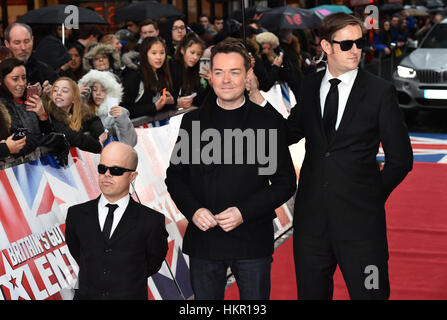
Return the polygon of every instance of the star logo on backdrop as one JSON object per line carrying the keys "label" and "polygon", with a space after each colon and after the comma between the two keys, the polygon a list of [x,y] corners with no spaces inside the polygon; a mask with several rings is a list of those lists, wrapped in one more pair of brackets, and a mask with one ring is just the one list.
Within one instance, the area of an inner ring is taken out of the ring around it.
{"label": "star logo on backdrop", "polygon": [[[9,290],[10,294],[10,300],[18,300],[20,298],[28,300],[32,300],[31,299],[25,288],[23,286],[22,282],[24,271],[24,267],[23,266],[16,269],[12,268],[8,260],[2,252],[2,258],[5,270],[5,274],[0,277],[0,286],[5,287]],[[3,292],[4,295],[4,289]]]}

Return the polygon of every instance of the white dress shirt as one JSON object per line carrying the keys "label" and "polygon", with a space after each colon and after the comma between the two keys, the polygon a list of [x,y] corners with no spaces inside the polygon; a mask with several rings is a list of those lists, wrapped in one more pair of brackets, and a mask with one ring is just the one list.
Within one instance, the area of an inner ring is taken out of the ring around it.
{"label": "white dress shirt", "polygon": [[106,205],[110,203],[118,205],[118,208],[114,212],[114,218],[110,234],[110,238],[122,217],[128,205],[130,199],[130,195],[128,194],[124,197],[117,201],[113,203],[109,202],[104,196],[102,193],[98,202],[98,211],[100,228],[102,232],[105,222],[109,209]]}
{"label": "white dress shirt", "polygon": [[[347,72],[337,77],[341,81],[338,85],[339,99],[338,104],[338,108],[337,119],[335,129],[337,130],[341,121],[346,105],[349,96],[356,77],[358,72],[358,68]],[[328,93],[330,88],[330,84],[329,80],[334,78],[330,73],[328,68],[326,68],[326,72],[322,80],[320,90],[320,97],[321,115],[324,116],[324,109],[326,97]]]}

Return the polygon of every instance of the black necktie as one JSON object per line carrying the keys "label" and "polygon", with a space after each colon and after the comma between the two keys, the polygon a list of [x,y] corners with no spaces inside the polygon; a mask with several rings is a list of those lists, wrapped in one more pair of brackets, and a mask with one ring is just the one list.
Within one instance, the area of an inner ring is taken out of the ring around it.
{"label": "black necktie", "polygon": [[328,93],[326,97],[323,116],[323,122],[326,135],[328,142],[331,138],[335,131],[335,127],[337,119],[338,107],[338,103],[339,97],[337,85],[342,81],[336,78],[332,78],[334,79],[329,80],[331,86]]}
{"label": "black necktie", "polygon": [[103,229],[103,234],[106,240],[107,240],[110,238],[111,230],[113,222],[113,216],[114,212],[118,207],[118,205],[109,203],[109,204],[105,205],[109,208],[108,212]]}

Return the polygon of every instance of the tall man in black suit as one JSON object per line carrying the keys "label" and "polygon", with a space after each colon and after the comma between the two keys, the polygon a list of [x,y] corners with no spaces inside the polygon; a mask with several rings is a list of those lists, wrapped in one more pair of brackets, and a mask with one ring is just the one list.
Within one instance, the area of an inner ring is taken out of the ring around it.
{"label": "tall man in black suit", "polygon": [[[333,292],[333,274],[338,263],[345,280],[351,299],[385,299],[389,298],[388,252],[386,232],[385,201],[393,190],[405,177],[412,168],[412,150],[406,126],[398,106],[395,88],[388,82],[358,68],[364,43],[362,36],[363,25],[361,21],[345,13],[337,13],[327,16],[322,22],[319,29],[321,45],[327,56],[327,69],[307,77],[302,83],[296,106],[292,110],[287,122],[289,144],[295,143],[302,138],[306,139],[304,160],[301,169],[294,213],[294,256],[299,299],[331,299]],[[381,143],[385,154],[385,165],[381,171],[376,158]]]}
{"label": "tall man in black suit", "polygon": [[[227,268],[230,266],[238,285],[241,299],[268,299],[270,294],[270,271],[274,246],[273,219],[276,215],[274,210],[288,200],[294,193],[296,186],[296,176],[288,149],[285,128],[281,128],[282,118],[274,115],[251,102],[244,94],[248,78],[252,73],[248,52],[239,41],[222,41],[211,50],[210,66],[213,91],[207,97],[200,108],[183,116],[178,142],[175,146],[167,173],[166,184],[172,198],[189,223],[184,237],[182,251],[189,255],[191,282],[196,299],[223,299],[226,285]],[[266,150],[268,154],[268,161],[263,160]]]}
{"label": "tall man in black suit", "polygon": [[148,299],[147,278],[159,270],[167,252],[167,239],[168,235],[165,228],[165,219],[163,215],[134,201],[129,194],[129,186],[135,180],[138,157],[134,149],[126,144],[118,142],[112,142],[103,149],[98,167],[99,179],[99,186],[102,192],[99,198],[69,208],[66,220],[66,242],[71,254],[80,267],[79,276],[79,288],[76,292],[74,299]]}

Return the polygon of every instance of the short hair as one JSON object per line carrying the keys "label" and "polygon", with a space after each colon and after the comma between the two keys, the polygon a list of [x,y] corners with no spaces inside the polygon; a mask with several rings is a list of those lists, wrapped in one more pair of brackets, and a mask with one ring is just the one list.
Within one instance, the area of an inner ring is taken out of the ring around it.
{"label": "short hair", "polygon": [[331,42],[335,33],[349,25],[355,25],[359,26],[363,33],[364,26],[362,21],[356,17],[346,13],[342,12],[337,12],[339,13],[334,13],[325,17],[321,22],[318,29],[318,34],[322,40],[327,40],[325,41]]}
{"label": "short hair", "polygon": [[28,25],[23,23],[15,22],[7,27],[4,32],[4,37],[6,41],[10,42],[10,34],[11,30],[15,27],[20,26],[24,28],[30,33],[30,37],[34,36],[33,35],[32,28]]}
{"label": "short hair", "polygon": [[223,20],[225,19],[221,16],[216,16],[215,18],[214,16],[213,23],[217,22],[215,21],[217,20]]}
{"label": "short hair", "polygon": [[88,38],[92,35],[99,38],[102,34],[100,30],[97,26],[93,25],[81,25],[79,29],[78,38],[84,40]]}
{"label": "short hair", "polygon": [[244,61],[244,66],[247,72],[251,67],[251,61],[250,57],[246,48],[241,41],[234,39],[227,39],[220,42],[216,45],[212,47],[211,51],[210,62],[210,68],[212,71],[213,65],[213,61],[216,54],[221,53],[226,53],[224,54],[233,53],[238,53],[243,57]]}
{"label": "short hair", "polygon": [[138,165],[138,154],[136,150],[129,145],[130,149],[129,158],[130,164],[129,162],[130,169],[132,169],[136,170]]}
{"label": "short hair", "polygon": [[158,24],[156,21],[149,19],[147,19],[142,21],[138,24],[140,32],[142,30],[140,29],[144,26],[149,25],[153,25],[156,30],[158,30],[159,29]]}

